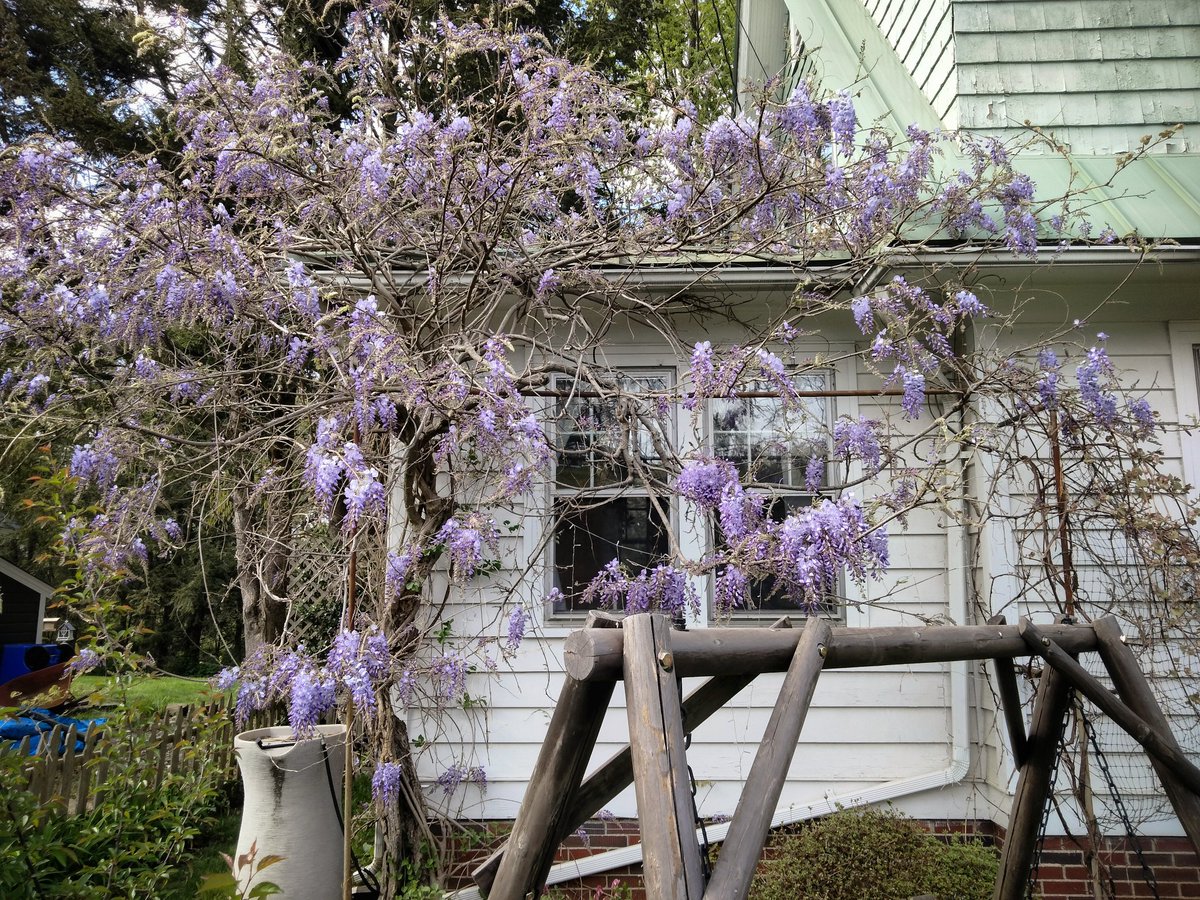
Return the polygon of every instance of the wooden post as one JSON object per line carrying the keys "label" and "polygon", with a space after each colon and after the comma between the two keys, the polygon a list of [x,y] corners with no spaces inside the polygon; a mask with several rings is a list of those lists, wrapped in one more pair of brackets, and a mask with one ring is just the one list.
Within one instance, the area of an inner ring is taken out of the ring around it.
{"label": "wooden post", "polygon": [[1065,677],[1070,684],[1082,693],[1141,745],[1152,758],[1165,766],[1195,794],[1200,795],[1200,769],[1191,763],[1171,738],[1169,729],[1161,732],[1136,714],[1068,654],[1026,620],[1022,620],[1023,633],[1032,649]]}
{"label": "wooden post", "polygon": [[1022,900],[1025,896],[1043,811],[1050,799],[1049,794],[1054,768],[1057,762],[1057,748],[1063,732],[1070,696],[1069,687],[1064,677],[1054,668],[1044,667],[1036,696],[1027,758],[1021,768],[992,900]]}
{"label": "wooden post", "polygon": [[[1004,716],[1015,763],[1018,768],[1023,764],[1028,752],[1027,741],[1019,691],[1014,671],[1012,657],[1002,656],[991,659],[996,677],[996,683],[1002,712]],[[1006,620],[1003,615],[996,615],[988,620],[988,625],[1006,625]]]}
{"label": "wooden post", "polygon": [[625,633],[624,676],[635,788],[644,852],[644,870],[647,895],[658,900],[700,900],[704,890],[700,854],[695,835],[695,827],[677,681],[671,650],[671,619],[658,613],[628,616],[622,629]]}
{"label": "wooden post", "polygon": [[540,893],[559,842],[560,824],[570,808],[582,779],[615,687],[614,681],[589,683],[581,682],[567,675],[544,741],[488,896],[492,900],[522,900],[528,892]]}
{"label": "wooden post", "polygon": [[[1114,617],[1109,616],[1092,623],[1099,643],[1099,652],[1120,696],[1130,708],[1150,725],[1164,733],[1172,744],[1179,749],[1170,729],[1168,720],[1160,707],[1148,682],[1130,648],[1124,643],[1119,625]],[[1184,785],[1170,769],[1152,756],[1151,761],[1177,817],[1196,850],[1200,853],[1200,797]]]}
{"label": "wooden post", "polygon": [[829,623],[815,616],[808,619],[741,794],[715,869],[704,896],[710,900],[743,900],[746,896],[772,820],[825,657],[830,631]]}

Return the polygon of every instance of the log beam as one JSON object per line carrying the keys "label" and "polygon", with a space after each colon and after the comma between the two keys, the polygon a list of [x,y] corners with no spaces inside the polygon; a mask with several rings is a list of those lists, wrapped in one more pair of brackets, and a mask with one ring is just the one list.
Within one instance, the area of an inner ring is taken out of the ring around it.
{"label": "log beam", "polygon": [[[523,900],[529,892],[540,894],[559,842],[560,824],[570,809],[582,779],[615,687],[613,682],[582,682],[567,676],[521,805],[488,894],[490,900]],[[586,631],[599,631],[598,626]]]}
{"label": "log beam", "polygon": [[[633,782],[632,756],[630,748],[627,744],[585,780],[577,792],[573,807],[560,824],[558,844],[577,831],[583,824]],[[723,678],[710,678],[688,694],[683,701],[682,715],[686,729],[691,731],[707,720],[754,680],[755,675],[742,675]],[[486,893],[491,890],[502,858],[507,847],[507,842],[489,856],[472,874],[473,881]],[[769,626],[771,630],[792,628],[791,621],[786,617],[782,617]],[[598,625],[603,617],[597,615],[592,624]]]}
{"label": "log beam", "polygon": [[[1099,652],[1120,696],[1130,708],[1150,725],[1163,733],[1176,749],[1180,749],[1171,732],[1169,723],[1133,653],[1125,643],[1116,619],[1110,616],[1093,623],[1099,644]],[[1177,817],[1197,852],[1200,853],[1200,797],[1192,791],[1165,765],[1151,756],[1151,762]]]}
{"label": "log beam", "polygon": [[[1002,625],[832,629],[824,669],[945,662],[957,660],[981,660],[1028,655],[1028,649],[1016,626]],[[710,628],[674,633],[672,643],[676,672],[680,677],[745,675],[787,671],[802,632],[753,628]],[[624,630],[585,629],[569,635],[564,650],[564,667],[571,676],[584,681],[615,681],[622,677]],[[1069,654],[1097,649],[1095,633],[1089,625],[1047,625],[1042,631]]]}
{"label": "log beam", "polygon": [[[1028,752],[1027,740],[1020,696],[1012,657],[1002,656],[992,658],[1001,709],[1005,719],[1011,749],[1015,763],[1018,768],[1023,764]],[[1005,616],[997,615],[988,620],[988,626],[1006,625]]]}
{"label": "log beam", "polygon": [[1046,666],[1041,676],[1035,702],[1027,759],[1021,767],[992,900],[1024,900],[1045,805],[1050,799],[1049,795],[1057,758],[1057,749],[1064,730],[1070,695],[1068,682],[1057,669]]}
{"label": "log beam", "polygon": [[1153,760],[1165,766],[1194,794],[1200,795],[1200,769],[1190,762],[1170,736],[1169,729],[1161,730],[1150,725],[1113,694],[1081,665],[1030,622],[1022,620],[1021,627],[1029,647],[1066,678],[1068,682],[1090,700],[1141,745]]}

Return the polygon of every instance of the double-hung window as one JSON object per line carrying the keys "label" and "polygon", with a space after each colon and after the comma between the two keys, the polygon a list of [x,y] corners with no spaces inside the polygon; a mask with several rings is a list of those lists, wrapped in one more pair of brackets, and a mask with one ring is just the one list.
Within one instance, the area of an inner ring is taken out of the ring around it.
{"label": "double-hung window", "polygon": [[[710,400],[710,432],[714,456],[732,463],[750,490],[763,496],[765,513],[776,522],[821,500],[821,491],[831,484],[829,435],[832,422],[831,379],[830,373],[808,373],[794,377],[792,384],[800,397],[786,404],[770,385],[758,383],[747,386],[736,398]],[[737,619],[774,618],[781,613],[812,609],[810,600],[772,577],[751,581],[747,606],[731,611]],[[821,605],[824,612],[835,612],[838,584],[829,584]],[[721,544],[719,526],[714,523],[714,542]]]}
{"label": "double-hung window", "polygon": [[569,377],[555,378],[556,412],[554,421],[555,475],[553,490],[552,578],[555,591],[552,613],[561,615],[586,612],[594,606],[583,596],[586,588],[603,567],[615,559],[632,572],[651,567],[667,556],[671,511],[663,491],[652,492],[653,485],[664,483],[663,456],[673,439],[673,411],[666,400],[672,387],[671,373],[663,368],[623,371],[617,391],[598,391]]}

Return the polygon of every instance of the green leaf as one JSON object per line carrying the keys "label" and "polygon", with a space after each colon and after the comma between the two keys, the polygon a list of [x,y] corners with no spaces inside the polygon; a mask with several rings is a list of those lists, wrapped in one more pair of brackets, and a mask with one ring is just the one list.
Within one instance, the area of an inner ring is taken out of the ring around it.
{"label": "green leaf", "polygon": [[207,874],[202,880],[199,887],[199,894],[222,892],[228,894],[232,891],[236,891],[239,883],[231,873],[222,872]]}
{"label": "green leaf", "polygon": [[283,893],[282,889],[274,883],[268,882],[264,882],[254,887],[249,893],[247,897],[252,898],[264,897]]}

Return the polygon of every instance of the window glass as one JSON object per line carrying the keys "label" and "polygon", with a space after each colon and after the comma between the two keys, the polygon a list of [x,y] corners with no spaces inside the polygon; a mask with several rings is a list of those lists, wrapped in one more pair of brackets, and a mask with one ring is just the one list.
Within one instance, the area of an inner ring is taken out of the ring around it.
{"label": "window glass", "polygon": [[[743,478],[757,483],[802,488],[805,483],[805,467],[811,456],[827,457],[829,398],[803,396],[798,403],[786,405],[776,396],[763,396],[772,393],[768,384],[753,384],[739,398],[714,400],[710,403],[713,454],[734,464]],[[797,391],[816,392],[827,390],[827,377],[809,374],[797,377],[794,383]]]}
{"label": "window glass", "polygon": [[555,613],[582,612],[592,608],[581,599],[583,591],[602,568],[616,558],[631,572],[652,567],[668,553],[667,526],[647,496],[625,496],[607,499],[594,506],[578,507],[564,503],[556,504],[556,529],[554,537],[554,583],[563,598],[555,604]]}

